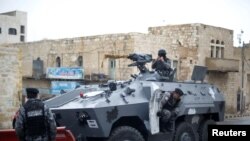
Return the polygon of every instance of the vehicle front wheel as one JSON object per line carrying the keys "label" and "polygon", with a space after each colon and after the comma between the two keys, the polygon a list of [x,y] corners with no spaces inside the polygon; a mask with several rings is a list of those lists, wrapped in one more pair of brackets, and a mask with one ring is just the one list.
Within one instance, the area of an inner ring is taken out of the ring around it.
{"label": "vehicle front wheel", "polygon": [[110,137],[108,140],[109,141],[145,141],[142,135],[139,131],[132,127],[128,126],[121,126],[113,130]]}
{"label": "vehicle front wheel", "polygon": [[174,137],[174,141],[198,141],[198,134],[189,123],[185,122],[180,123],[177,127],[176,130]]}
{"label": "vehicle front wheel", "polygon": [[215,121],[213,120],[206,120],[200,125],[199,132],[200,141],[208,141],[208,125],[215,125]]}

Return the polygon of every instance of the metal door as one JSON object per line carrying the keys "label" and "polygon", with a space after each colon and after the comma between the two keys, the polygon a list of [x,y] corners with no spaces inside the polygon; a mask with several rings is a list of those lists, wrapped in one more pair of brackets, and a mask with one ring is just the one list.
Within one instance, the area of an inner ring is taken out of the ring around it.
{"label": "metal door", "polygon": [[109,78],[113,80],[115,80],[115,75],[116,63],[115,59],[109,59]]}

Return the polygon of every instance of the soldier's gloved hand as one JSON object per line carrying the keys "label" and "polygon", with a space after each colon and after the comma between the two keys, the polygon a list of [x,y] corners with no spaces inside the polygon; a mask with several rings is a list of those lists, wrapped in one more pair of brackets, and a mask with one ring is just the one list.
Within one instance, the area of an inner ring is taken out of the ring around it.
{"label": "soldier's gloved hand", "polygon": [[162,113],[163,112],[159,111],[156,113],[158,117],[162,117]]}
{"label": "soldier's gloved hand", "polygon": [[176,117],[177,115],[178,114],[174,111],[172,111],[171,114],[172,117]]}
{"label": "soldier's gloved hand", "polygon": [[179,109],[175,109],[175,110],[171,112],[172,117],[173,116],[177,116],[179,112]]}

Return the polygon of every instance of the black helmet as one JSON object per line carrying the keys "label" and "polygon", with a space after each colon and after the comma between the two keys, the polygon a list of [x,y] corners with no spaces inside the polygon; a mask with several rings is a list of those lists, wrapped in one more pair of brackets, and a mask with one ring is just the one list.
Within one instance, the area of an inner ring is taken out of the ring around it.
{"label": "black helmet", "polygon": [[164,49],[160,49],[158,52],[158,56],[162,56],[160,57],[165,56],[166,56],[166,51]]}
{"label": "black helmet", "polygon": [[34,88],[26,88],[27,98],[34,98],[38,95],[39,91],[38,89]]}
{"label": "black helmet", "polygon": [[177,88],[175,90],[176,94],[177,92],[180,96],[184,95],[183,91],[181,89]]}

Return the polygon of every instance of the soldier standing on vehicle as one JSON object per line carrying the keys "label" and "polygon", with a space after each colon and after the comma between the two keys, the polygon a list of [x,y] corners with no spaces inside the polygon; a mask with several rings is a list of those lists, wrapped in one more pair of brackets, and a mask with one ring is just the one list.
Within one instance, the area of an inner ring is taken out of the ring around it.
{"label": "soldier standing on vehicle", "polygon": [[164,76],[168,76],[172,70],[171,67],[171,63],[170,59],[166,57],[166,53],[167,54],[165,50],[164,49],[160,49],[158,52],[158,57],[157,59],[153,61],[152,65],[152,69],[155,69],[160,75]]}
{"label": "soldier standing on vehicle", "polygon": [[162,128],[163,130],[172,131],[174,130],[173,127],[174,120],[178,113],[178,109],[176,108],[178,105],[181,99],[179,98],[183,95],[183,91],[181,89],[177,88],[172,92],[164,95],[163,95],[160,102],[162,111],[157,112],[157,114],[162,122]]}
{"label": "soldier standing on vehicle", "polygon": [[39,98],[38,100],[38,95],[39,91],[37,89],[33,88],[28,88],[26,89],[27,95],[27,101],[19,110],[18,114],[16,118],[15,129],[17,135],[20,141],[55,141],[56,133],[56,125],[55,120],[51,112]]}

